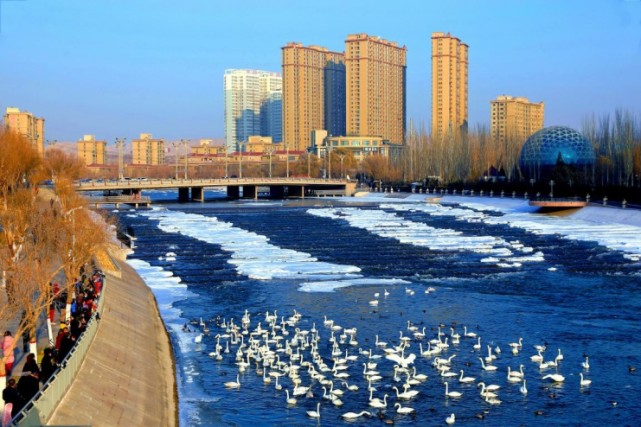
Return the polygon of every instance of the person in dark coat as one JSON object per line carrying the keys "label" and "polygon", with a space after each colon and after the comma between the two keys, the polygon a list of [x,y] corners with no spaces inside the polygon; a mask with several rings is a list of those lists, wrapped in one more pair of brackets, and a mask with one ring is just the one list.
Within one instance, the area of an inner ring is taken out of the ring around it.
{"label": "person in dark coat", "polygon": [[24,399],[20,394],[17,388],[17,384],[15,379],[12,378],[7,381],[7,387],[3,390],[2,395],[5,404],[12,403],[12,409],[11,414],[12,418],[16,416],[21,410],[24,405]]}
{"label": "person in dark coat", "polygon": [[26,361],[23,367],[22,376],[18,383],[18,392],[22,395],[26,402],[30,401],[38,392],[40,387],[40,370],[36,361],[34,353],[29,353],[26,357]]}
{"label": "person in dark coat", "polygon": [[53,374],[58,368],[57,362],[53,353],[53,348],[49,347],[45,348],[43,357],[41,361],[41,375],[40,379],[44,385]]}

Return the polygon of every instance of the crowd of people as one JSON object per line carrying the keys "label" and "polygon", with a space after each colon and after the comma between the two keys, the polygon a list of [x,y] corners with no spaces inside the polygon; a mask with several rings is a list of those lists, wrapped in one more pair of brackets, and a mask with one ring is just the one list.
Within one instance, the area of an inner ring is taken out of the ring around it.
{"label": "crowd of people", "polygon": [[[79,337],[85,330],[88,322],[97,308],[97,300],[100,295],[103,285],[103,274],[97,270],[92,274],[85,274],[74,284],[73,291],[75,297],[71,302],[70,318],[68,322],[61,318],[60,328],[55,339],[55,344],[45,348],[39,365],[35,353],[28,353],[29,334],[23,334],[23,351],[26,355],[22,373],[14,376],[13,367],[15,360],[15,350],[17,346],[11,331],[5,331],[1,346],[7,379],[7,387],[3,390],[2,395],[5,405],[5,419],[10,411],[11,418],[15,417],[32,398],[39,392],[41,384],[45,384],[56,372],[59,368],[61,363],[71,351]],[[56,310],[60,316],[67,303],[67,292],[61,289],[57,283],[51,283],[52,302],[47,315],[50,321],[54,321]]]}

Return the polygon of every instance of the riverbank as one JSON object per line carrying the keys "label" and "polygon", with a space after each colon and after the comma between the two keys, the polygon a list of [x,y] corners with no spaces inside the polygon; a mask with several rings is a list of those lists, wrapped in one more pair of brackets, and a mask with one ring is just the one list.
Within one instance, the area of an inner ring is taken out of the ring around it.
{"label": "riverbank", "polygon": [[160,317],[156,301],[151,291],[137,273],[126,262],[118,262],[122,273],[121,279],[108,273],[105,305],[102,311],[99,329],[75,380],[49,421],[47,425],[76,425],[111,426],[138,425],[177,426],[177,399],[175,367],[170,339]]}

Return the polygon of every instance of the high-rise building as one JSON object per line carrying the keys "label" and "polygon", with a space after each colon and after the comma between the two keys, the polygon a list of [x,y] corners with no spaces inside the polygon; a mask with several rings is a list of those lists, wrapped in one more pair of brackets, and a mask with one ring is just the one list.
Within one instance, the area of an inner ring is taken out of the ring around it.
{"label": "high-rise building", "polygon": [[77,146],[78,158],[83,161],[86,166],[93,165],[106,165],[106,150],[107,142],[103,140],[96,140],[94,135],[84,135],[82,139],[77,141]]}
{"label": "high-rise building", "polygon": [[132,165],[163,165],[165,162],[165,141],[162,139],[154,139],[150,133],[141,133],[139,139],[132,139]]}
{"label": "high-rise building", "polygon": [[466,132],[468,121],[468,45],[448,33],[434,32],[432,37],[432,135],[438,138],[453,136],[459,132]]}
{"label": "high-rise building", "polygon": [[224,78],[225,118],[225,144],[229,152],[238,150],[241,142],[246,141],[249,136],[254,135],[270,136],[277,141],[282,140],[282,79],[279,73],[266,71],[242,69],[230,69],[225,71]]}
{"label": "high-rise building", "polygon": [[15,132],[16,132],[24,137],[34,145],[41,157],[44,155],[44,143],[45,139],[44,130],[44,119],[35,117],[32,113],[25,111],[21,111],[17,108],[13,107],[7,107],[4,119],[5,126]]}
{"label": "high-rise building", "polygon": [[491,111],[491,136],[497,141],[504,143],[511,141],[521,144],[531,135],[543,128],[544,122],[544,103],[531,103],[528,99],[523,97],[503,96],[498,96],[496,100],[490,101]]}
{"label": "high-rise building", "polygon": [[406,121],[406,46],[400,47],[396,43],[364,34],[353,34],[347,36],[345,57],[346,67],[346,134],[354,136],[377,136],[392,143],[400,144],[404,142]]}
{"label": "high-rise building", "polygon": [[310,46],[306,47],[299,43],[288,43],[282,49],[283,87],[283,140],[290,150],[301,151],[310,146],[311,130],[326,129],[330,135],[341,135],[345,133],[345,65],[343,53],[330,51],[326,48],[318,46]]}

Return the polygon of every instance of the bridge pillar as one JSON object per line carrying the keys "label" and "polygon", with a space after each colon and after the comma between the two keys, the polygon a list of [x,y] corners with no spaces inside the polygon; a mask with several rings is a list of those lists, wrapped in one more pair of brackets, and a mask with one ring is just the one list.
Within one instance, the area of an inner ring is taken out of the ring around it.
{"label": "bridge pillar", "polygon": [[270,198],[277,199],[283,199],[285,195],[284,188],[284,186],[270,186]]}
{"label": "bridge pillar", "polygon": [[257,199],[258,197],[258,186],[254,185],[243,185],[243,198],[248,198]]}
{"label": "bridge pillar", "polygon": [[301,185],[302,186],[289,186],[288,189],[288,197],[304,198],[304,193],[305,187]]}
{"label": "bridge pillar", "polygon": [[239,186],[227,186],[227,198],[234,199],[238,199],[240,196],[240,190]]}
{"label": "bridge pillar", "polygon": [[192,187],[191,190],[191,200],[194,201],[204,202],[204,188],[202,187]]}
{"label": "bridge pillar", "polygon": [[189,200],[189,188],[187,187],[183,187],[178,189],[178,198],[179,202],[188,202]]}

